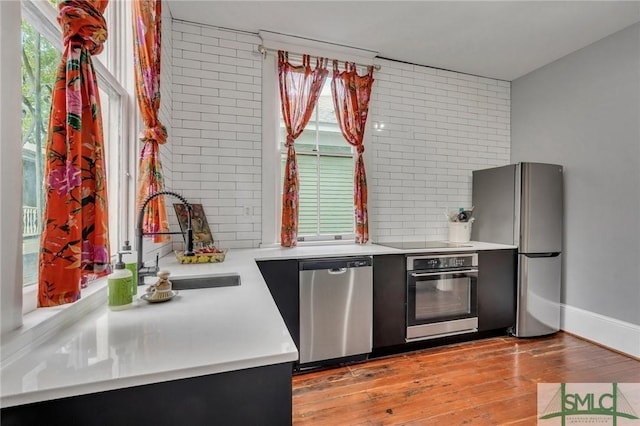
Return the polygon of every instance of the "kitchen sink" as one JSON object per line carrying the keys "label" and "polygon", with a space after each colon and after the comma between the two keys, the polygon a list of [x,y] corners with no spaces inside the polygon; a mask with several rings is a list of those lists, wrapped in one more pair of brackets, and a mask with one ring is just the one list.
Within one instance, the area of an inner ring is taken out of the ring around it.
{"label": "kitchen sink", "polygon": [[173,290],[181,290],[196,289],[211,288],[224,287],[239,286],[241,282],[239,274],[232,274],[208,275],[204,276],[182,277],[176,277],[170,278]]}

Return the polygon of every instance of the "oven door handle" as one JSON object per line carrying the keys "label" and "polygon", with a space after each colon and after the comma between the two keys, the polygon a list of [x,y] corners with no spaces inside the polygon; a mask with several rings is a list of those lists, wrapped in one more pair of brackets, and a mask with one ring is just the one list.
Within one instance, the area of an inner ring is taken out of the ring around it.
{"label": "oven door handle", "polygon": [[479,269],[467,269],[467,270],[445,271],[441,272],[425,273],[411,273],[410,275],[413,277],[425,277],[429,276],[446,275],[456,274],[473,273],[477,273]]}

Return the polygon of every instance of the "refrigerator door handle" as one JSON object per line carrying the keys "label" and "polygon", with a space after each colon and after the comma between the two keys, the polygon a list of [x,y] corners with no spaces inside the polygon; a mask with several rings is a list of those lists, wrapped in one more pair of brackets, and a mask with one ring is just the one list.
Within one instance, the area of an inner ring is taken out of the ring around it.
{"label": "refrigerator door handle", "polygon": [[549,252],[545,253],[519,253],[529,258],[538,258],[553,257],[557,257],[562,253],[558,252]]}

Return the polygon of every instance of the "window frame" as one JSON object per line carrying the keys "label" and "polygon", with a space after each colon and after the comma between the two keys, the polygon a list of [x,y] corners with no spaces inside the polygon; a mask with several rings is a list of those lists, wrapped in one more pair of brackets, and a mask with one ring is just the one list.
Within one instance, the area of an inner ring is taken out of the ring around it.
{"label": "window frame", "polygon": [[[113,133],[110,139],[119,142],[114,153],[109,141],[105,140],[105,157],[118,162],[115,167],[107,163],[108,187],[110,198],[116,188],[117,201],[109,206],[110,216],[116,213],[117,217],[114,221],[117,229],[110,229],[110,236],[112,259],[119,248],[120,243],[128,239],[130,232],[128,219],[133,216],[133,201],[132,168],[136,166],[131,160],[135,155],[135,143],[130,142],[134,131],[135,116],[131,119],[131,93],[125,88],[126,82],[120,83],[118,76],[125,81],[122,75],[126,75],[126,67],[133,63],[126,59],[126,49],[119,49],[130,37],[130,32],[125,30],[129,23],[126,17],[129,3],[113,2],[107,7],[112,8],[105,11],[105,15],[114,19],[121,18],[109,29],[117,43],[106,44],[103,53],[107,58],[96,56],[92,62],[98,79],[98,87],[110,97],[109,107],[111,120],[102,123],[105,129],[108,125]],[[21,17],[26,20],[59,51],[63,51],[62,40],[62,33],[57,22],[57,12],[54,6],[47,1],[37,0],[26,0],[21,2]],[[21,312],[23,316],[37,310],[37,285],[22,286],[22,272],[19,276],[22,292],[22,307]],[[22,231],[19,236],[22,242]]]}
{"label": "window frame", "polygon": [[[313,149],[309,150],[299,145],[296,146],[296,156],[314,156],[316,160],[318,207],[320,207],[321,198],[320,197],[321,187],[320,182],[321,177],[320,167],[320,157],[335,157],[350,158],[353,163],[352,172],[349,176],[353,182],[353,168],[355,167],[356,153],[355,149],[343,137],[336,119],[335,124],[336,133],[343,142],[343,147],[348,149],[348,151],[324,151],[319,148],[320,137],[321,131],[320,112],[317,106],[316,106],[304,132],[312,131],[315,145]],[[355,215],[353,209],[353,198],[351,198],[351,210],[352,229],[350,233],[328,234],[320,234],[320,216],[321,218],[320,208],[316,209],[317,227],[317,233],[313,235],[304,235],[298,234],[298,243],[305,242],[321,242],[344,241],[351,242],[355,241]],[[277,116],[279,128],[279,143],[281,156],[281,160],[286,159],[287,151],[286,147],[281,143],[283,137],[282,133],[284,130],[282,126],[280,101],[278,96],[278,111]],[[330,69],[330,74],[325,81],[322,90],[330,90],[332,74]],[[290,55],[295,63],[297,58],[301,64],[302,56]],[[283,181],[282,172],[279,175],[279,182]],[[281,183],[279,196],[282,197],[282,185]],[[278,211],[278,217],[280,217],[281,211],[281,205]]]}
{"label": "window frame", "polygon": [[[332,65],[331,60],[336,59],[342,63],[346,61],[361,64],[373,63],[374,59],[378,53],[374,51],[354,48],[290,36],[267,31],[260,31],[258,36],[263,40],[262,47],[268,50],[263,55],[262,90],[262,140],[263,144],[262,155],[262,240],[260,247],[280,247],[281,207],[281,194],[283,182],[280,177],[279,114],[280,107],[278,82],[277,55],[273,50],[283,50],[295,53],[303,52],[309,55],[330,58],[328,68],[332,73]],[[298,242],[298,246],[313,245],[354,244],[356,235],[352,239],[334,240],[323,239],[318,241],[307,239]],[[364,161],[366,167],[370,162],[370,153],[365,144]],[[370,120],[368,120],[367,129],[370,125]],[[369,134],[369,130],[365,130],[365,134]]]}
{"label": "window frame", "polygon": [[[22,156],[22,144],[0,142],[0,185],[3,193],[0,199],[0,266],[0,329],[3,336],[22,325],[22,245],[22,182],[15,188],[15,176],[21,176],[21,161],[15,161]],[[0,2],[0,52],[3,59],[0,72],[0,92],[3,98],[0,104],[0,140],[21,140],[21,126],[16,125],[21,119],[21,2]],[[4,359],[5,340],[3,337],[1,353]]]}
{"label": "window frame", "polygon": [[[55,9],[50,3],[39,1],[25,1],[21,3],[21,23],[23,18],[53,46],[61,53],[63,49],[60,31],[55,20]],[[24,286],[23,279],[23,272],[19,273],[20,284],[22,287],[22,304],[21,313],[24,315],[37,310],[37,300],[38,284],[32,285]],[[20,231],[20,241],[24,240]],[[21,259],[24,254],[21,250]],[[22,52],[22,46],[20,46],[20,52]],[[19,29],[22,30],[21,24]],[[20,191],[22,194],[22,186]]]}

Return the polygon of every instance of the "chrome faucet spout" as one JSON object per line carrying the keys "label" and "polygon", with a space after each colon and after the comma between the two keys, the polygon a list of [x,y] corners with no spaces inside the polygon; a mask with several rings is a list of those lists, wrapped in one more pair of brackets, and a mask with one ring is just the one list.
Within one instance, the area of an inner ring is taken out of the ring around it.
{"label": "chrome faucet spout", "polygon": [[[179,234],[186,235],[186,248],[184,252],[185,256],[194,256],[193,245],[192,212],[192,206],[186,199],[176,192],[170,191],[158,191],[148,196],[143,203],[138,213],[136,229],[137,246],[136,244],[137,254],[138,280],[138,285],[142,285],[145,276],[154,275],[158,272],[158,264],[157,259],[155,267],[143,267],[143,236],[148,235]],[[185,207],[187,214],[187,227],[184,233],[182,232],[143,232],[143,226],[144,214],[146,207],[151,200],[162,195],[170,195],[180,200]]]}

